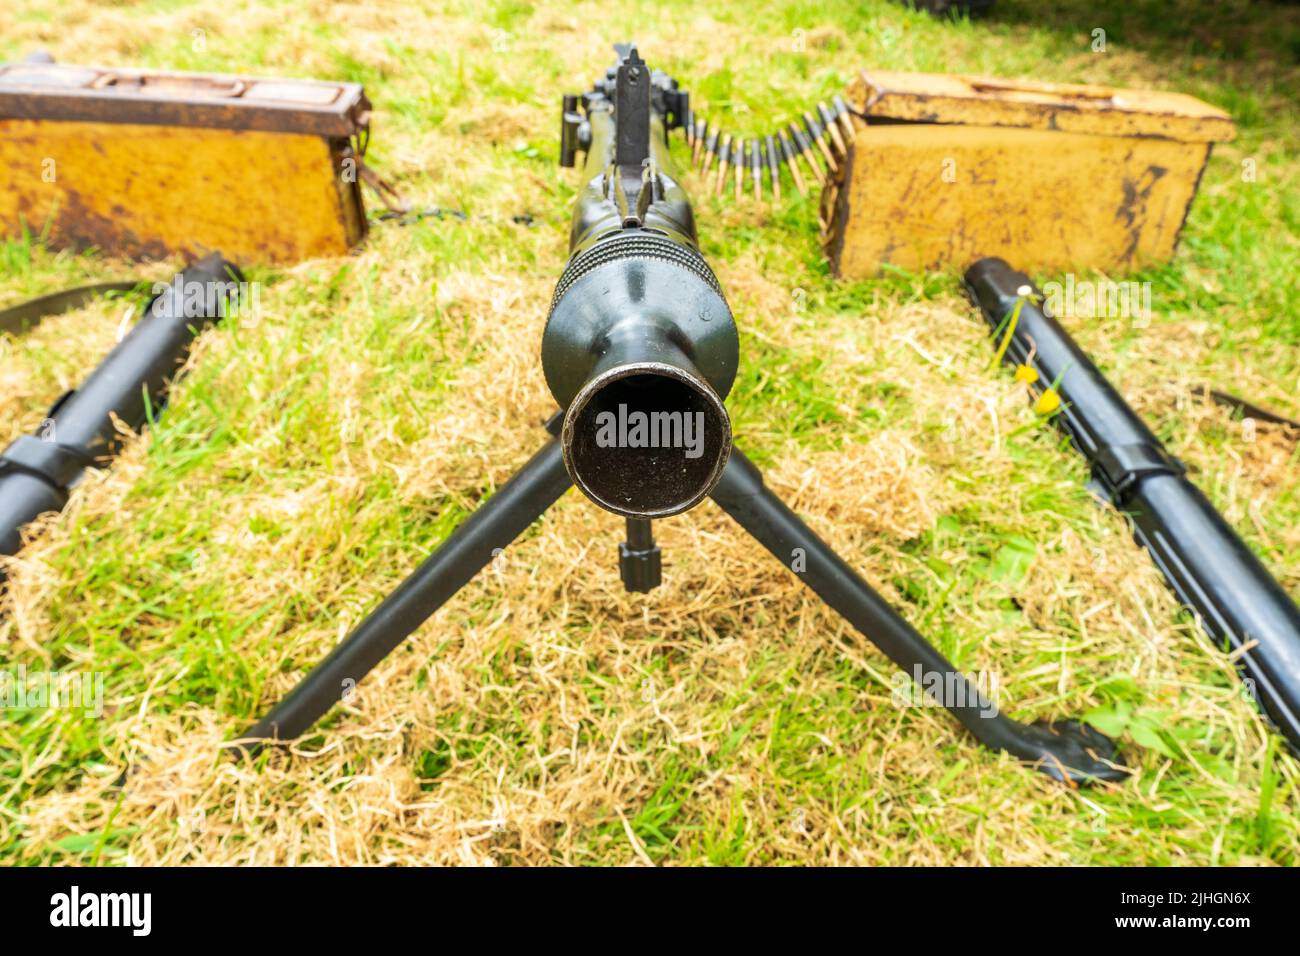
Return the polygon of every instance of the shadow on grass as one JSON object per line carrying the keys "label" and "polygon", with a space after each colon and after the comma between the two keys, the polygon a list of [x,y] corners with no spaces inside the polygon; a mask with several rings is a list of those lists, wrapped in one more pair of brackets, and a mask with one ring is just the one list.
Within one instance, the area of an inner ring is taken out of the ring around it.
{"label": "shadow on grass", "polygon": [[1295,0],[1226,0],[1220,4],[1199,0],[1052,0],[1046,3],[1035,0],[997,0],[982,22],[1032,26],[1074,36],[1095,37],[1093,30],[1103,29],[1107,45],[1141,50],[1153,58],[1219,61],[1245,69],[1249,73],[1294,88],[1300,79],[1300,3]]}

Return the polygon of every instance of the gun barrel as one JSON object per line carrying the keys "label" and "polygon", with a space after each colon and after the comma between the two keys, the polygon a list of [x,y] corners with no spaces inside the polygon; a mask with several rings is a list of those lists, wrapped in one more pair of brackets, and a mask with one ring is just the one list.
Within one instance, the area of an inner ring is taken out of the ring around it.
{"label": "gun barrel", "polygon": [[[1237,655],[1237,664],[1263,710],[1295,749],[1300,749],[1300,609],[1208,500],[1185,476],[1184,470],[1056,320],[1026,296],[1004,357],[1008,363],[1029,365],[1037,371],[1039,382],[1054,383],[1062,402],[1058,422],[1089,463],[1096,478],[1114,504],[1131,518],[1136,539],[1145,547],[1183,604],[1195,612],[1215,644],[1227,644]],[[998,328],[1011,313],[1025,286],[1039,302],[1043,297],[1025,274],[1016,271],[1000,258],[982,258],[965,273],[966,286],[992,328]]]}
{"label": "gun barrel", "polygon": [[61,398],[48,414],[39,436],[21,436],[0,454],[0,554],[16,554],[21,544],[21,529],[40,514],[63,509],[69,491],[86,470],[116,454],[121,442],[117,419],[136,430],[145,424],[150,411],[156,411],[165,397],[167,385],[182,364],[198,331],[223,313],[231,288],[243,277],[216,252],[178,274],[163,293],[153,297],[142,318],[78,388]]}
{"label": "gun barrel", "polygon": [[698,248],[691,202],[675,175],[667,143],[667,113],[662,96],[675,90],[663,74],[651,74],[632,52],[612,78],[584,97],[589,140],[583,186],[575,207],[570,238],[570,258],[556,288],[542,343],[543,369],[552,394],[565,411],[560,439],[565,466],[577,487],[604,508],[629,518],[660,518],[685,511],[705,499],[720,477],[731,450],[731,424],[723,401],[733,384],[739,361],[739,342],[734,321],[717,278]]}

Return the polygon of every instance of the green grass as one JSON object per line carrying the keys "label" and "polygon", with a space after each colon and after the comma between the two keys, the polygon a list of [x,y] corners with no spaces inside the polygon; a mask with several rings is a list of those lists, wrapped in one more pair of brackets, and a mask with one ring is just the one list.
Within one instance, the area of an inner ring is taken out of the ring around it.
{"label": "green grass", "polygon": [[[377,107],[373,163],[421,205],[463,209],[470,217],[378,226],[360,257],[256,272],[270,313],[258,327],[207,332],[192,369],[157,425],[30,548],[19,603],[0,624],[0,666],[106,671],[106,717],[97,720],[66,710],[6,711],[0,730],[0,860],[12,863],[309,861],[571,863],[872,863],[1291,864],[1300,856],[1296,760],[1264,735],[1221,660],[1180,612],[1119,522],[1084,491],[1085,469],[1052,429],[1012,402],[994,451],[978,392],[1004,399],[1012,391],[949,274],[834,282],[818,249],[815,199],[792,199],[771,214],[698,198],[703,248],[725,280],[742,329],[743,365],[729,403],[742,447],[795,490],[799,467],[815,468],[905,438],[929,510],[910,518],[908,490],[842,514],[830,509],[872,489],[841,477],[799,509],[962,669],[996,669],[1012,716],[1080,715],[1121,741],[1136,776],[1123,786],[1074,794],[974,744],[940,711],[889,707],[891,669],[704,510],[665,524],[666,589],[638,601],[620,594],[613,558],[618,526],[572,495],[514,549],[500,585],[485,575],[359,690],[359,710],[335,711],[304,744],[325,754],[238,768],[214,748],[260,714],[527,456],[547,409],[536,364],[502,357],[539,328],[563,252],[576,176],[554,166],[557,104],[605,67],[610,42],[634,35],[712,117],[753,129],[838,91],[864,66],[1114,83],[1186,91],[1232,112],[1239,137],[1214,152],[1173,264],[1132,277],[1154,283],[1152,325],[1070,324],[1293,595],[1300,591],[1300,451],[1266,470],[1227,417],[1192,415],[1168,386],[1183,377],[1218,385],[1300,418],[1300,16],[1284,5],[1000,0],[989,20],[940,22],[882,0],[743,5],[532,3],[385,4],[314,15],[296,4],[158,2],[121,7],[19,0],[0,61],[44,44],[61,60],[360,80]],[[6,438],[35,429],[55,395],[83,376],[111,343],[121,310],[109,302],[0,345],[8,380]],[[99,255],[53,251],[31,235],[0,243],[0,304],[140,269]],[[453,429],[480,418],[493,448]],[[128,764],[140,775],[124,794],[109,785]],[[1107,29],[1107,53],[1089,50],[1096,26]],[[196,836],[181,826],[195,808],[206,823]],[[1257,182],[1241,180],[1244,159],[1256,160]]]}

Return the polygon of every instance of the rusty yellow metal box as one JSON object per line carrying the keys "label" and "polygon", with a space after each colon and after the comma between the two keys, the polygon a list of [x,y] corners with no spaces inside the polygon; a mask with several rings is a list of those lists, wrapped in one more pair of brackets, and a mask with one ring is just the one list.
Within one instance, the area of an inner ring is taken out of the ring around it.
{"label": "rusty yellow metal box", "polygon": [[853,278],[876,276],[888,264],[912,270],[962,268],[981,256],[998,255],[1030,271],[1077,269],[1127,271],[1170,259],[1213,144],[1233,137],[1233,122],[1225,112],[1182,94],[949,75],[869,72],[856,79],[846,97],[857,118],[848,158],[822,195],[823,242],[836,275]]}
{"label": "rusty yellow metal box", "polygon": [[135,258],[197,257],[215,249],[239,263],[281,263],[345,253],[365,235],[366,223],[357,174],[369,120],[370,105],[358,84],[208,74],[126,70],[27,62],[0,67],[0,232],[12,238],[26,228],[56,246],[95,247],[107,253]]}

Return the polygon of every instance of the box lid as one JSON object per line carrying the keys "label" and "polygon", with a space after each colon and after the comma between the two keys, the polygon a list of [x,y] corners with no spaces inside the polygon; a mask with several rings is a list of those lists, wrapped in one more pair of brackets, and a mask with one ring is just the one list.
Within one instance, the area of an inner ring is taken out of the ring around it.
{"label": "box lid", "polygon": [[0,119],[34,119],[221,128],[350,137],[362,131],[369,123],[370,104],[360,84],[291,79],[276,79],[220,74],[133,70],[26,62],[0,66]]}
{"label": "box lid", "polygon": [[917,122],[1020,127],[1115,136],[1151,137],[1201,143],[1231,140],[1235,134],[1232,119],[1227,113],[1187,94],[961,75],[864,71],[851,85],[846,98],[853,109],[867,117]]}

